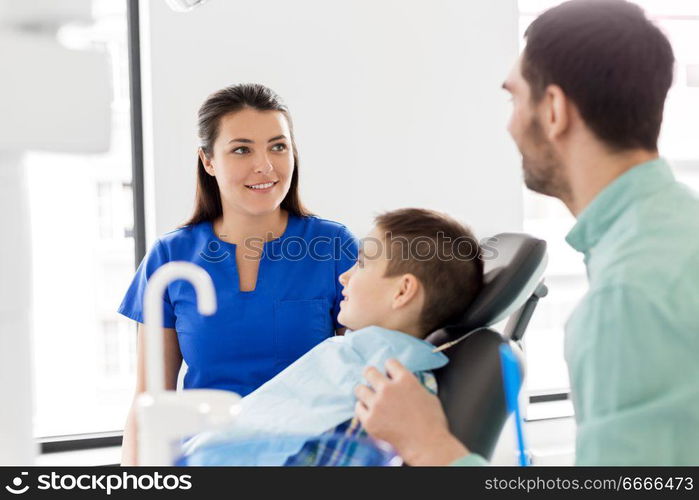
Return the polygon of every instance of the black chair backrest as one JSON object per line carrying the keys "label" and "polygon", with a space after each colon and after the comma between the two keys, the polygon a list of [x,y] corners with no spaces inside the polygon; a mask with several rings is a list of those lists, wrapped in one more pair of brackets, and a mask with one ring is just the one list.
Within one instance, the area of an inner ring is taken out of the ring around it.
{"label": "black chair backrest", "polygon": [[446,331],[452,337],[479,328],[490,326],[506,318],[517,309],[521,307],[533,292],[540,281],[547,263],[546,242],[523,233],[502,233],[485,240],[482,244],[484,265],[484,283],[481,291],[458,322]]}
{"label": "black chair backrest", "polygon": [[499,346],[508,341],[521,360],[521,351],[516,343],[504,338],[500,333],[488,327],[506,318],[523,306],[540,283],[547,261],[546,242],[525,234],[503,233],[489,239],[483,245],[486,253],[484,287],[460,321],[433,333],[426,339],[437,346],[462,339],[442,352],[451,360],[445,367],[434,371],[438,386],[438,394],[444,408],[451,432],[471,450],[489,459],[508,415],[506,410],[501,371]]}
{"label": "black chair backrest", "polygon": [[[444,351],[450,361],[445,367],[434,372],[438,386],[438,396],[444,409],[451,432],[470,450],[486,458],[490,459],[508,415],[506,407],[501,371],[499,346],[507,341],[497,332],[491,329],[485,328],[474,332],[462,341]],[[522,360],[521,350],[514,342],[509,342],[513,350]]]}

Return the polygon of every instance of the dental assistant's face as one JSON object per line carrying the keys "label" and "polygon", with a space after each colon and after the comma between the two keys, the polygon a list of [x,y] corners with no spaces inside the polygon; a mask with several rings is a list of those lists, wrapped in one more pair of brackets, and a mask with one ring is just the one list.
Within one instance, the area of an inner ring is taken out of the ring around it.
{"label": "dental assistant's face", "polygon": [[238,212],[253,215],[261,215],[278,209],[289,189],[294,167],[291,139],[288,123],[284,115],[277,111],[260,111],[250,108],[244,108],[243,110],[225,115],[220,119],[218,136],[214,142],[212,158],[207,158],[200,150],[200,156],[208,173],[215,176],[221,195],[223,205]]}
{"label": "dental assistant's face", "polygon": [[564,177],[562,163],[553,146],[546,136],[541,124],[539,113],[543,112],[540,104],[533,102],[530,91],[530,86],[521,73],[521,56],[512,69],[502,87],[511,94],[512,112],[508,126],[508,130],[516,144],[522,156],[522,167],[526,186],[533,191],[552,196],[560,196],[565,189],[566,183]]}
{"label": "dental assistant's face", "polygon": [[384,241],[383,232],[378,228],[374,228],[362,242],[357,261],[354,266],[340,276],[339,281],[344,287],[342,292],[344,299],[340,304],[340,311],[337,319],[341,324],[352,330],[356,330],[373,325],[382,326],[393,309],[392,305],[398,277],[384,277],[388,263]]}

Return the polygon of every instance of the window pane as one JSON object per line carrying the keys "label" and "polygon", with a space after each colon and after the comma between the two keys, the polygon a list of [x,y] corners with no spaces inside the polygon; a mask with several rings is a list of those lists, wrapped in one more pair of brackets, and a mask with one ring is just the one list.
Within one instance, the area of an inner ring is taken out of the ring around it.
{"label": "window pane", "polygon": [[78,154],[30,153],[25,156],[30,193],[33,247],[33,326],[34,332],[35,436],[48,436],[117,430],[122,429],[134,387],[135,330],[133,323],[118,316],[115,311],[134,271],[134,251],[131,176],[130,111],[128,66],[126,1],[94,0],[92,6],[94,23],[88,26],[65,26],[59,32],[59,39],[67,46],[105,51],[109,60],[113,79],[112,130],[110,150],[103,154]]}

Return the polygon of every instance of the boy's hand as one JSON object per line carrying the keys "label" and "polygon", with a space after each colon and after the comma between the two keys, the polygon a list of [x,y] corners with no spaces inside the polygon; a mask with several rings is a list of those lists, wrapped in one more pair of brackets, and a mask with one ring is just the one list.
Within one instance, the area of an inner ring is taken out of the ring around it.
{"label": "boy's hand", "polygon": [[468,450],[449,432],[446,418],[438,398],[430,393],[423,387],[415,376],[396,360],[391,359],[386,362],[387,377],[373,367],[369,367],[364,370],[364,376],[371,386],[360,385],[354,390],[358,400],[355,409],[356,415],[365,429],[372,437],[386,441],[393,446],[406,463],[410,465],[446,465],[468,454]]}

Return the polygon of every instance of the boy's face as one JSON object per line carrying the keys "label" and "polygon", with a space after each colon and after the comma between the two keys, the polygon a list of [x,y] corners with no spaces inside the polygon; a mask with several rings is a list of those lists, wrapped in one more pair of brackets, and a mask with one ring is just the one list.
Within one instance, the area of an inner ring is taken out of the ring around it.
{"label": "boy's face", "polygon": [[341,303],[338,318],[339,322],[352,330],[356,330],[373,325],[382,326],[391,314],[393,309],[392,305],[396,287],[396,277],[383,277],[388,263],[383,231],[376,226],[362,242],[358,257],[357,263],[338,278],[344,288],[342,292],[345,298]]}

